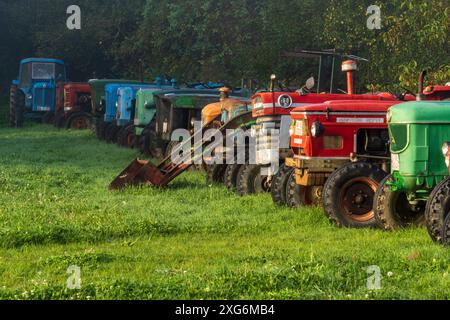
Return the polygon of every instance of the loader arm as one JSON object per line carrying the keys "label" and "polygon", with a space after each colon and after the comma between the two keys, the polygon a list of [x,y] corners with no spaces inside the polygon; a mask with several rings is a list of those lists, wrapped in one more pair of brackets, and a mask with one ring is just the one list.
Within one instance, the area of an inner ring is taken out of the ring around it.
{"label": "loader arm", "polygon": [[[194,155],[199,154],[203,155],[208,150],[208,146],[214,141],[202,141],[202,145],[194,146],[194,137],[201,133],[203,138],[205,131],[212,127],[212,121],[204,125],[204,126],[187,140],[180,143],[176,148],[182,148],[188,143],[190,147],[190,156],[192,161],[188,163],[176,163],[172,162],[171,156],[164,159],[156,166],[149,161],[137,159],[133,160],[110,184],[109,189],[112,190],[122,189],[127,186],[140,185],[160,186],[161,187],[167,186],[170,182],[193,165],[194,161],[197,160]],[[252,112],[248,111],[232,119],[218,129],[223,134],[229,129],[235,129],[247,126],[247,124],[253,121]],[[194,152],[199,148],[202,149],[201,153]]]}

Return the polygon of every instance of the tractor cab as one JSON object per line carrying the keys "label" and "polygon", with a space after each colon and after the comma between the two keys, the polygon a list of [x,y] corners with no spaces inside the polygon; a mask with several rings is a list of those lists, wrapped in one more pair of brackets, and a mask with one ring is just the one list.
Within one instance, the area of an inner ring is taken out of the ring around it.
{"label": "tractor cab", "polygon": [[18,78],[12,82],[11,90],[10,109],[10,124],[13,126],[21,126],[25,117],[32,118],[42,118],[44,113],[54,113],[56,104],[56,84],[59,82],[67,82],[66,68],[65,64],[62,60],[39,58],[29,58],[21,61],[19,71]]}

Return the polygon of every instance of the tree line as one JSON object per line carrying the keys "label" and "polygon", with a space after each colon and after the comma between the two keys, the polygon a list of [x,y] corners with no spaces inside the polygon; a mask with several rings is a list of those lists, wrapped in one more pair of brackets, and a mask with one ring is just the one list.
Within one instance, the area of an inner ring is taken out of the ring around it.
{"label": "tree line", "polygon": [[[448,0],[376,0],[295,0],[291,1],[261,0],[94,0],[78,0],[77,4],[81,9],[81,30],[69,30],[66,25],[68,6],[74,4],[72,0],[0,0],[0,57],[2,64],[0,71],[0,90],[4,94],[12,78],[16,77],[19,59],[32,56],[62,58],[69,64],[69,75],[72,80],[83,81],[92,78],[138,78],[142,75],[148,80],[157,75],[169,75],[183,82],[206,81],[222,81],[238,86],[243,79],[267,81],[271,72],[290,84],[299,85],[316,72],[316,66],[308,60],[283,57],[283,52],[298,48],[319,49],[336,49],[369,59],[369,63],[361,63],[357,78],[359,90],[379,90],[387,86],[402,87],[415,91],[418,74],[423,69],[431,70],[429,80],[436,84],[450,81],[450,6]],[[367,7],[377,5],[381,10],[380,29],[369,29]]]}

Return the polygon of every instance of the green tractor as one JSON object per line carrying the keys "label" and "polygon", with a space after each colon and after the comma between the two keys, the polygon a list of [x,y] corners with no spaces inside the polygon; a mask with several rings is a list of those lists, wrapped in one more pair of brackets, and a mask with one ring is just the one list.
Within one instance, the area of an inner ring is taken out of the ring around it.
{"label": "green tractor", "polygon": [[[151,122],[145,127],[141,125],[139,127],[142,131],[140,136],[141,142],[141,149],[144,154],[150,155],[155,158],[166,157],[171,154],[173,148],[178,142],[171,141],[172,133],[178,129],[185,129],[192,133],[194,132],[194,124],[201,121],[202,109],[208,104],[219,101],[221,95],[219,89],[197,89],[187,88],[185,89],[178,89],[164,90],[153,93],[153,101],[147,100],[147,108],[146,115],[148,120],[152,118]],[[229,98],[240,98],[248,96],[247,90],[240,90],[231,93]],[[156,107],[156,112],[152,117],[152,106],[153,102]],[[135,113],[140,114],[141,110],[139,110]],[[145,125],[146,121],[140,122]]]}
{"label": "green tractor", "polygon": [[103,120],[103,116],[105,112],[106,107],[105,98],[105,86],[108,84],[137,84],[141,82],[135,80],[105,79],[93,79],[88,82],[91,89],[91,96],[92,112],[95,128],[96,133],[99,138],[103,137],[106,126]]}
{"label": "green tractor", "polygon": [[[383,230],[390,230],[409,226],[423,224],[425,217],[425,205],[433,190],[448,174],[448,169],[442,159],[441,147],[443,143],[450,140],[450,101],[417,101],[399,104],[390,108],[387,115],[389,133],[390,137],[391,161],[391,173],[381,183],[375,194],[373,208],[377,223]],[[450,93],[450,87],[441,86],[433,89],[442,93],[447,89],[447,99]],[[435,231],[430,232],[435,239],[439,238]],[[438,227],[432,226],[433,231]]]}

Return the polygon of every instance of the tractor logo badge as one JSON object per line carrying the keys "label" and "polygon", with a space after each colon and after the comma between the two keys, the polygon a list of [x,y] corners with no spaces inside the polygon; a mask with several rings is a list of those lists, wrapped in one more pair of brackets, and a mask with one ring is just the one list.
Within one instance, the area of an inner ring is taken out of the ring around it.
{"label": "tractor logo badge", "polygon": [[288,95],[281,95],[278,99],[278,104],[283,108],[288,108],[292,106],[292,98]]}

